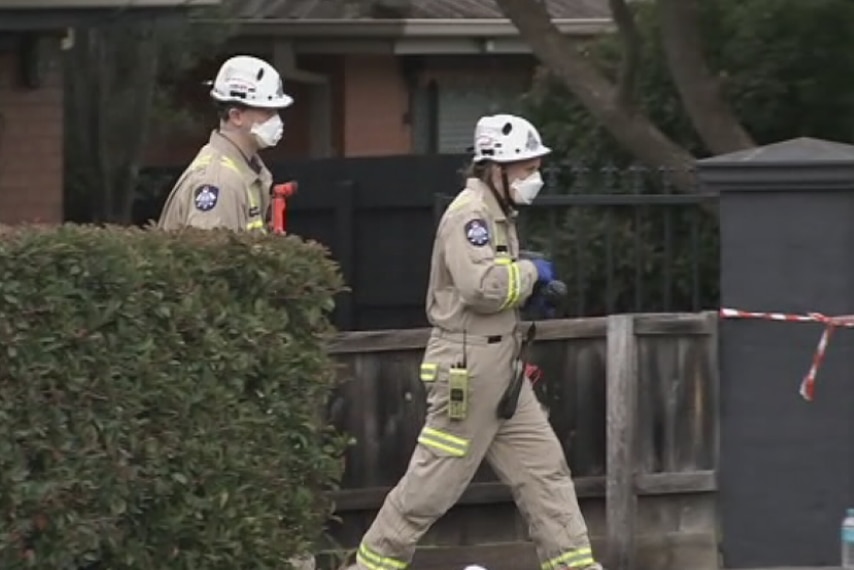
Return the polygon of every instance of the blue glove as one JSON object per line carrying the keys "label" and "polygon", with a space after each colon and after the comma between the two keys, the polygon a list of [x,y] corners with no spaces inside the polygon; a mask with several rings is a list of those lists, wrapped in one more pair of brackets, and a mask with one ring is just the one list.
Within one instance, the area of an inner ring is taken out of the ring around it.
{"label": "blue glove", "polygon": [[536,258],[531,260],[537,271],[537,281],[541,283],[547,283],[555,279],[554,274],[555,273],[553,263],[541,258]]}
{"label": "blue glove", "polygon": [[551,319],[556,317],[556,309],[544,295],[538,294],[540,295],[532,295],[528,300],[524,307],[522,308],[523,312],[531,312],[532,318],[539,319]]}

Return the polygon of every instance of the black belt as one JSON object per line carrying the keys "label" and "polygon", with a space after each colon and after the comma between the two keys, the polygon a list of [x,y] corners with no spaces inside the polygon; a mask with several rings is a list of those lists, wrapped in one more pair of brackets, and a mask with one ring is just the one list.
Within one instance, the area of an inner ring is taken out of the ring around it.
{"label": "black belt", "polygon": [[464,343],[464,339],[477,344],[498,344],[504,339],[506,335],[481,335],[450,332],[440,329],[434,329],[434,333],[440,338],[445,338],[457,342]]}

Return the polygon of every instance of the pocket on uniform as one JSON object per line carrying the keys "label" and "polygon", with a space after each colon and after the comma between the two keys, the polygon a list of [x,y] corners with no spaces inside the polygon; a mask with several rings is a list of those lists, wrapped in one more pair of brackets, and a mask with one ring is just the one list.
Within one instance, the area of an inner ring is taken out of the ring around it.
{"label": "pocket on uniform", "polygon": [[421,379],[426,391],[427,414],[428,418],[441,412],[447,413],[449,388],[448,385],[448,374],[449,366],[442,364],[430,364],[424,363],[421,369]]}
{"label": "pocket on uniform", "polygon": [[435,379],[429,383],[424,383],[427,388],[427,415],[425,423],[418,437],[418,443],[428,449],[435,455],[441,457],[465,457],[468,453],[470,442],[468,421],[455,421],[450,419],[449,415],[450,393],[450,365],[439,365],[436,370]]}

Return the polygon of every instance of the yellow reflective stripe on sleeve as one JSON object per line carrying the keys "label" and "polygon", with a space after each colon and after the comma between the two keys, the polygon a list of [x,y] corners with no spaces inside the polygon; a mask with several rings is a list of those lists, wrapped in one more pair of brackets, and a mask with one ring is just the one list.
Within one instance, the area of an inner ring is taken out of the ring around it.
{"label": "yellow reflective stripe on sleeve", "polygon": [[248,223],[247,222],[246,228],[250,230],[255,229],[264,229],[264,223],[263,221],[259,219],[260,220],[255,220]]}
{"label": "yellow reflective stripe on sleeve", "polygon": [[201,155],[194,160],[191,164],[189,168],[191,170],[208,166],[211,161],[210,155]]}
{"label": "yellow reflective stripe on sleeve", "polygon": [[508,257],[500,257],[495,260],[496,265],[506,266],[508,271],[508,280],[506,297],[501,307],[502,309],[510,307],[518,302],[521,292],[521,275],[518,264],[514,262]]}
{"label": "yellow reflective stripe on sleeve", "polygon": [[424,426],[418,438],[418,442],[424,445],[447,453],[453,456],[460,457],[464,457],[467,453],[469,444],[469,440],[436,429]]}
{"label": "yellow reflective stripe on sleeve", "polygon": [[220,163],[225,167],[238,173],[242,173],[241,172],[240,168],[235,164],[233,160],[226,156],[221,156]]}
{"label": "yellow reflective stripe on sleeve", "polygon": [[420,379],[425,382],[431,382],[435,380],[437,375],[438,368],[437,364],[423,363],[420,368]]}
{"label": "yellow reflective stripe on sleeve", "polygon": [[458,197],[454,199],[448,207],[448,211],[452,211],[461,207],[471,202],[471,198],[467,197],[458,196]]}
{"label": "yellow reflective stripe on sleeve", "polygon": [[594,564],[595,560],[592,556],[592,550],[589,548],[579,548],[565,553],[542,564],[541,566],[542,570],[561,570],[567,567],[581,569],[586,568]]}
{"label": "yellow reflective stripe on sleeve", "polygon": [[371,570],[403,570],[408,567],[408,563],[389,557],[384,557],[372,551],[364,543],[360,545],[357,554],[357,561]]}
{"label": "yellow reflective stripe on sleeve", "polygon": [[518,302],[521,292],[521,275],[518,264],[514,262],[508,266],[509,273],[508,280],[508,292],[505,300],[504,307],[510,307],[514,305]]}

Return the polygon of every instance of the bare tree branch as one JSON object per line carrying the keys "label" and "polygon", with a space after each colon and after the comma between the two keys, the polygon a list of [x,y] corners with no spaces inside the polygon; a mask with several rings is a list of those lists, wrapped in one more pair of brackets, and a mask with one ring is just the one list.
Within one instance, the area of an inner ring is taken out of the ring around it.
{"label": "bare tree branch", "polygon": [[618,28],[621,37],[623,48],[622,56],[618,79],[617,100],[618,104],[627,110],[632,110],[634,103],[634,94],[640,57],[641,41],[632,9],[627,5],[626,0],[608,0],[613,19]]}
{"label": "bare tree branch", "polygon": [[661,27],[662,40],[670,71],[686,111],[698,133],[710,151],[715,154],[722,154],[754,147],[755,143],[736,117],[722,95],[719,82],[710,70],[704,57],[699,24],[699,6],[696,0],[656,0]]}
{"label": "bare tree branch", "polygon": [[669,173],[671,182],[682,191],[689,192],[695,190],[692,177],[688,172],[694,161],[691,155],[665,135],[642,113],[628,111],[617,103],[617,89],[583,54],[581,47],[577,42],[562,34],[554,25],[543,3],[527,0],[496,0],[503,13],[514,23],[535,54],[549,70],[561,80],[597,120],[601,122],[620,144],[646,165],[653,168],[664,167]]}

